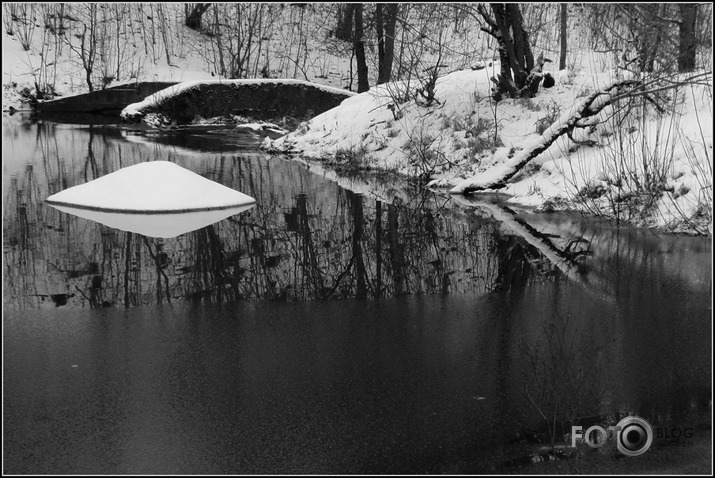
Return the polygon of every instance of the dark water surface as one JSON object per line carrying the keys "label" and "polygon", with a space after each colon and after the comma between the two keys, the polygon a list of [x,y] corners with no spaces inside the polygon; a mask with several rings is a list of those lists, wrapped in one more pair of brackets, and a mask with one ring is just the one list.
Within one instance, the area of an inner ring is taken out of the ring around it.
{"label": "dark water surface", "polygon": [[[323,169],[263,154],[246,146],[246,136],[143,137],[112,128],[13,121],[3,124],[3,253],[4,468],[5,473],[439,473],[462,459],[485,464],[472,472],[490,472],[514,440],[530,428],[544,433],[542,412],[562,425],[584,417],[616,418],[632,412],[662,426],[701,426],[709,415],[711,379],[711,246],[707,239],[655,235],[642,230],[620,229],[570,216],[518,214],[501,203],[464,203],[379,175],[338,179]],[[129,165],[165,159],[258,199],[255,209],[174,239],[155,239],[118,230],[60,212],[42,203],[47,196]]]}

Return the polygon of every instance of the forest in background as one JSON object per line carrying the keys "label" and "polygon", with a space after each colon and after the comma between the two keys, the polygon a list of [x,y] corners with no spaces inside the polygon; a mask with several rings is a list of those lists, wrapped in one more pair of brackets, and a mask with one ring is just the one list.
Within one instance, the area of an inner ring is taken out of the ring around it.
{"label": "forest in background", "polygon": [[[3,24],[6,36],[15,37],[27,54],[27,69],[34,82],[24,94],[42,98],[79,91],[105,88],[117,83],[153,78],[159,65],[197,69],[224,78],[297,78],[343,87],[360,92],[392,80],[412,80],[429,96],[429,85],[443,73],[477,66],[493,59],[501,59],[501,70],[496,87],[502,94],[520,95],[533,68],[552,61],[554,70],[575,69],[585,60],[585,51],[606,53],[614,65],[650,75],[689,71],[711,65],[712,9],[710,4],[470,4],[428,3],[415,4],[265,3],[3,3]],[[74,72],[71,88],[59,83],[69,71]],[[531,83],[526,87],[533,94],[536,86]]]}

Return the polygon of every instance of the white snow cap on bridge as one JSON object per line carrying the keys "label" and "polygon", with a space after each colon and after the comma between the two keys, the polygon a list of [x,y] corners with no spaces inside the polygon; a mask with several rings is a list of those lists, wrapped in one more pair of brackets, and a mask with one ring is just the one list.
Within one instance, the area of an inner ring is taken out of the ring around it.
{"label": "white snow cap on bridge", "polygon": [[142,101],[126,106],[121,113],[121,117],[124,118],[140,115],[143,109],[159,104],[169,98],[180,94],[193,88],[208,85],[216,85],[220,84],[232,86],[265,85],[271,84],[282,85],[302,85],[307,86],[325,91],[329,93],[340,94],[348,96],[353,96],[357,94],[348,90],[333,87],[312,82],[294,79],[238,79],[232,80],[218,79],[216,80],[202,80],[182,82],[159,91],[147,97]]}

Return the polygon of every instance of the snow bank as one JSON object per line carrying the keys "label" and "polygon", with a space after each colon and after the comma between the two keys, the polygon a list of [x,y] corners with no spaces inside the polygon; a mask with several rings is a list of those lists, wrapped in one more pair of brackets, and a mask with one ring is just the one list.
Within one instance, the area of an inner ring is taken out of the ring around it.
{"label": "snow bank", "polygon": [[[532,148],[544,149],[549,136],[555,136],[589,96],[617,82],[633,78],[620,70],[578,71],[565,70],[553,74],[557,81],[553,88],[540,90],[534,99],[505,99],[496,104],[490,98],[491,77],[499,71],[498,61],[486,69],[457,71],[438,78],[435,90],[437,101],[430,106],[415,100],[414,90],[419,84],[392,83],[377,86],[304,123],[294,132],[276,140],[264,140],[263,147],[271,151],[297,153],[305,157],[336,164],[353,161],[358,167],[389,170],[408,176],[430,176],[429,188],[450,188],[455,193],[477,189],[496,183],[525,159]],[[645,157],[667,160],[668,178],[656,208],[639,218],[637,213],[628,219],[642,225],[673,228],[678,221],[688,230],[682,219],[702,215],[700,211],[712,196],[712,87],[704,83],[696,85],[669,92],[671,113],[659,115],[652,106],[633,113],[634,121],[626,125],[617,122],[610,106],[599,115],[582,120],[572,135],[578,144],[565,135],[560,136],[507,182],[500,191],[513,197],[509,202],[532,207],[580,208],[587,206],[576,200],[578,195],[594,187],[612,191],[588,205],[590,210],[599,209],[608,216],[608,198],[619,196],[636,198],[638,192],[620,184],[613,172],[624,165],[616,164],[619,144],[649,144],[650,151],[636,149],[627,153],[629,166],[641,174]],[[408,102],[401,99],[407,90],[413,91]]]}
{"label": "snow bank", "polygon": [[[265,148],[280,151],[297,151],[310,158],[321,158],[330,157],[341,151],[362,151],[367,155],[371,167],[390,169],[410,176],[418,172],[410,164],[408,143],[420,144],[450,132],[443,124],[445,119],[460,115],[469,115],[468,111],[476,110],[480,95],[489,94],[489,78],[493,73],[493,67],[477,71],[469,70],[454,72],[437,80],[434,93],[439,103],[431,107],[423,106],[412,100],[401,103],[400,97],[412,96],[420,84],[414,80],[409,84],[405,82],[394,82],[373,87],[368,91],[343,101],[341,105],[313,118],[295,132],[277,140],[264,142]],[[449,154],[451,140],[439,141]]]}

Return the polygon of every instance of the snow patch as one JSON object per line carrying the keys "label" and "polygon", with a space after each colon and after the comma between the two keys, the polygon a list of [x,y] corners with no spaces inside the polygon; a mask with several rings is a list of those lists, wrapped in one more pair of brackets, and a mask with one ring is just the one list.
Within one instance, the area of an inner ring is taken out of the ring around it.
{"label": "snow patch", "polygon": [[200,211],[229,208],[250,205],[256,202],[254,198],[210,180],[168,161],[153,161],[127,167],[84,184],[72,187],[48,197],[46,202],[51,205],[65,206],[104,211],[131,213],[155,213]]}

